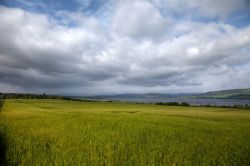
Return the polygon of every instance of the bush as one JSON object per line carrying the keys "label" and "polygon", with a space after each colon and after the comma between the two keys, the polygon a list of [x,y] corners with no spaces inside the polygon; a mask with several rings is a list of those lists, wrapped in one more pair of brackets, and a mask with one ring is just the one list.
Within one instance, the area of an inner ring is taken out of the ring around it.
{"label": "bush", "polygon": [[179,103],[177,102],[156,102],[155,105],[160,105],[173,106],[189,106],[191,105],[186,102]]}
{"label": "bush", "polygon": [[3,99],[0,99],[0,111],[1,111],[4,101]]}
{"label": "bush", "polygon": [[186,102],[182,102],[180,105],[180,106],[184,106],[189,107],[190,105],[190,104]]}

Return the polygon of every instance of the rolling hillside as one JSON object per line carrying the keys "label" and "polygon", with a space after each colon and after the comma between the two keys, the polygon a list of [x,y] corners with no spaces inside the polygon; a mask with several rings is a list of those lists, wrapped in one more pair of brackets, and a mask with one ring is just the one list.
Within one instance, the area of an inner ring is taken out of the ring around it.
{"label": "rolling hillside", "polygon": [[194,97],[201,98],[213,98],[230,99],[250,99],[250,88],[246,89],[237,89],[229,90],[217,91],[209,92],[197,95]]}

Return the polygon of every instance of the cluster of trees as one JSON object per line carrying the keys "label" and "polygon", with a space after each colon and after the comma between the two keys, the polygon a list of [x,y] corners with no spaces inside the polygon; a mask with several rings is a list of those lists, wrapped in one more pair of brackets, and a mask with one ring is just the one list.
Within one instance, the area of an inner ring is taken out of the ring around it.
{"label": "cluster of trees", "polygon": [[176,102],[156,102],[155,105],[160,105],[173,106],[184,106],[188,107],[191,105],[189,103],[185,102],[180,102],[182,103]]}

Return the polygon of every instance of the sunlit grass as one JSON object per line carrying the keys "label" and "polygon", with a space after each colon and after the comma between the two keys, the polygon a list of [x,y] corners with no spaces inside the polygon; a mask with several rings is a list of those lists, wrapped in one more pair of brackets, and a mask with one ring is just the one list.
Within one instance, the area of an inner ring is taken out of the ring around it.
{"label": "sunlit grass", "polygon": [[185,107],[163,106],[159,106],[147,104],[133,104],[114,102],[78,102],[58,100],[6,100],[2,111],[0,114],[0,130],[6,134],[7,145],[7,149],[5,153],[8,164],[33,165],[126,165],[250,165],[250,111],[236,109],[222,108]]}

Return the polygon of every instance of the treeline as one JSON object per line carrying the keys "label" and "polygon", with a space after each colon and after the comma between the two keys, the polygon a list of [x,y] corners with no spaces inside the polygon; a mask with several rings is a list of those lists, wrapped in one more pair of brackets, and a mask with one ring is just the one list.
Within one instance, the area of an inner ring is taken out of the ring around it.
{"label": "treeline", "polygon": [[185,102],[180,102],[182,103],[176,102],[156,102],[155,105],[160,105],[173,106],[183,106],[188,107],[191,105],[189,103]]}
{"label": "treeline", "polygon": [[64,96],[52,95],[48,95],[44,93],[42,94],[36,94],[20,93],[0,93],[0,99],[62,99],[63,97]]}
{"label": "treeline", "polygon": [[88,102],[97,102],[101,100],[87,99],[77,98],[71,97],[67,97],[63,96],[59,99],[65,100],[74,101]]}
{"label": "treeline", "polygon": [[[202,107],[210,107],[225,108],[235,108],[246,109],[250,109],[250,105],[247,104],[243,105],[212,105],[206,104],[208,105],[193,105],[191,106]],[[180,102],[182,103],[176,102],[156,102],[155,105],[159,105],[172,106],[182,106],[189,107],[190,105],[189,103],[185,102]]]}
{"label": "treeline", "polygon": [[250,109],[250,105],[246,104],[244,105],[199,105],[201,106],[206,107],[210,107],[225,108],[237,108],[246,109]]}
{"label": "treeline", "polygon": [[91,102],[95,102],[98,100],[90,99],[84,99],[75,97],[67,96],[52,95],[48,95],[44,93],[42,94],[37,94],[15,93],[0,93],[0,100],[7,99],[56,99],[67,100],[74,101]]}

